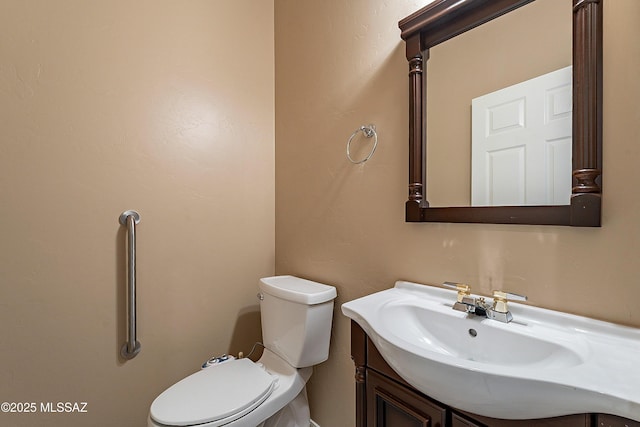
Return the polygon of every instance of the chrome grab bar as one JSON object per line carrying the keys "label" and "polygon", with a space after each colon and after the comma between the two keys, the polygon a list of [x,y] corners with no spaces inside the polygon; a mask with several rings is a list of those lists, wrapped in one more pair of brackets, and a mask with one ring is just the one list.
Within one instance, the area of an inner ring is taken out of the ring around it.
{"label": "chrome grab bar", "polygon": [[133,358],[141,351],[141,344],[137,341],[136,334],[136,242],[135,225],[140,222],[140,216],[137,211],[129,210],[122,213],[119,218],[119,222],[127,227],[127,253],[128,257],[127,272],[127,341],[122,347],[120,353],[123,358],[128,360]]}

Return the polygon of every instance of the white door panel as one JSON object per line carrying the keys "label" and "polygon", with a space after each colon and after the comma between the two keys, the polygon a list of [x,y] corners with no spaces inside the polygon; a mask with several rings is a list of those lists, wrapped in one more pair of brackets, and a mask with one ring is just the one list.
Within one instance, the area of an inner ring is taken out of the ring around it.
{"label": "white door panel", "polygon": [[493,203],[503,205],[517,205],[525,202],[521,198],[524,193],[525,179],[525,146],[514,146],[504,149],[500,149],[488,152],[487,153],[486,163],[488,167],[487,183],[486,187],[490,192],[484,196]]}
{"label": "white door panel", "polygon": [[568,204],[571,188],[571,66],[480,97],[472,100],[472,206],[494,205],[533,205]]}

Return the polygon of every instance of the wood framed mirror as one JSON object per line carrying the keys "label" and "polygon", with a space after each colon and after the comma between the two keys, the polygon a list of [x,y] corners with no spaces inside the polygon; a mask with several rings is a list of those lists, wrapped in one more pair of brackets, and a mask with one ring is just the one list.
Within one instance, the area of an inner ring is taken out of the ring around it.
{"label": "wood framed mirror", "polygon": [[[430,206],[427,191],[427,144],[434,144],[438,141],[427,141],[426,66],[431,48],[537,0],[436,0],[399,22],[401,36],[406,44],[406,56],[409,63],[409,193],[406,205],[406,222],[435,222],[558,225],[597,227],[601,225],[602,169],[602,0],[561,0],[572,3],[572,44],[571,183],[571,194],[567,204],[525,206]],[[430,104],[429,109],[438,107]]]}

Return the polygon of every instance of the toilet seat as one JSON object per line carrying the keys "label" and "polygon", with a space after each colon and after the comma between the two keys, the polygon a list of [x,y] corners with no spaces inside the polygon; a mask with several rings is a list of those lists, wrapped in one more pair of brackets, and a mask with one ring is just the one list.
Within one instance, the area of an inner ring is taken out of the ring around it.
{"label": "toilet seat", "polygon": [[276,382],[273,376],[249,359],[239,359],[206,368],[187,377],[170,387],[157,397],[151,405],[150,416],[155,422],[169,426],[190,426],[207,423],[211,426],[223,425],[240,418],[250,412],[266,400],[272,392]]}

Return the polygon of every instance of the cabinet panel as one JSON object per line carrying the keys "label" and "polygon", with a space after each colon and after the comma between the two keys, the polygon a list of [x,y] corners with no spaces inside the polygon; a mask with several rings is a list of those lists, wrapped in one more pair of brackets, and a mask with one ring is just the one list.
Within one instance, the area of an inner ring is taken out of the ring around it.
{"label": "cabinet panel", "polygon": [[591,416],[586,414],[581,414],[542,419],[528,420],[513,420],[497,419],[466,413],[464,413],[468,420],[472,420],[480,426],[497,427],[529,427],[533,426],[538,427],[591,427]]}
{"label": "cabinet panel", "polygon": [[382,390],[378,389],[374,389],[375,405],[375,426],[418,427],[429,427],[430,423],[430,418],[407,404],[396,399]]}
{"label": "cabinet panel", "polygon": [[640,427],[640,422],[638,422],[611,415],[600,414],[597,417],[596,427]]}
{"label": "cabinet panel", "polygon": [[453,412],[452,417],[452,422],[451,427],[485,427],[481,424],[475,423],[475,422],[461,416]]}
{"label": "cabinet panel", "polygon": [[446,427],[446,409],[438,406],[429,400],[385,377],[367,369],[366,379],[367,409],[367,427]]}

